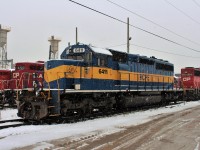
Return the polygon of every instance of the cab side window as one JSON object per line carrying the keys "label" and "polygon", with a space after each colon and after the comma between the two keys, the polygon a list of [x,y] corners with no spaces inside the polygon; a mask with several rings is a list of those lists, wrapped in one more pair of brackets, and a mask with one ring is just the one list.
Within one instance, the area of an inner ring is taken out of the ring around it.
{"label": "cab side window", "polygon": [[107,65],[107,58],[98,58],[98,66],[106,67]]}
{"label": "cab side window", "polygon": [[89,63],[89,65],[92,61],[92,53],[90,52],[91,53],[86,53],[85,55],[85,59],[84,59],[86,63]]}

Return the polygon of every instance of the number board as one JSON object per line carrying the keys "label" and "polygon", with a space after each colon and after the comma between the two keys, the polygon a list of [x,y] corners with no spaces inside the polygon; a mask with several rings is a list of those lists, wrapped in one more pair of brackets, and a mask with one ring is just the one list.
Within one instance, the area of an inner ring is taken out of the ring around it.
{"label": "number board", "polygon": [[83,48],[74,48],[73,51],[75,53],[81,53],[85,52],[85,49]]}

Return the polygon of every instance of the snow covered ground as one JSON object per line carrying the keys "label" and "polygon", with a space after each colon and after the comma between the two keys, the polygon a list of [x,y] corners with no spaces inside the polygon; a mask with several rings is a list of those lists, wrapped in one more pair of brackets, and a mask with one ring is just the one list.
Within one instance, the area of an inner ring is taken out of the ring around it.
{"label": "snow covered ground", "polygon": [[[140,112],[134,112],[127,114],[97,119],[81,122],[69,124],[41,125],[31,125],[27,126],[4,129],[0,130],[0,149],[5,150],[22,147],[30,145],[37,144],[36,148],[33,150],[43,149],[53,147],[53,145],[44,141],[47,141],[67,137],[73,140],[77,140],[81,138],[90,136],[94,135],[98,135],[100,137],[123,130],[125,130],[125,127],[141,124],[156,118],[161,114],[167,113],[171,113],[200,105],[200,101],[195,102],[190,102],[179,104],[175,106],[169,106],[156,109],[152,109]],[[0,110],[0,120],[2,120],[18,118],[16,114],[18,110],[12,109]]]}

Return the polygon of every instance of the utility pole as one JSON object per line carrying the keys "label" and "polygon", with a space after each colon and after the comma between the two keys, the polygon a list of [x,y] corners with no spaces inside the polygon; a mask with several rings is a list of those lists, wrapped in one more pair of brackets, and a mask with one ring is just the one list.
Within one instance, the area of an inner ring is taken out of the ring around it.
{"label": "utility pole", "polygon": [[129,35],[129,18],[127,18],[127,53],[129,53],[130,47],[130,43],[131,37]]}
{"label": "utility pole", "polygon": [[76,26],[76,44],[78,44],[78,28]]}

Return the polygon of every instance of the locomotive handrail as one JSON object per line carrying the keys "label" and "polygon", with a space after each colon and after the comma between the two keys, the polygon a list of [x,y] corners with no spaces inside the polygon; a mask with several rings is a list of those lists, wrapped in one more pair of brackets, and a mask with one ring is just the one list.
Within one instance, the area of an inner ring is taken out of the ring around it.
{"label": "locomotive handrail", "polygon": [[[170,82],[170,78],[168,76],[168,85]],[[169,89],[169,84],[168,86],[168,91]],[[173,88],[173,87],[172,86],[172,88]]]}
{"label": "locomotive handrail", "polygon": [[[122,81],[121,76],[123,74],[128,74],[129,79],[128,90],[130,90],[130,74],[134,73],[133,74],[135,73],[131,72],[127,72],[119,71],[120,75],[120,82]],[[120,91],[121,89],[121,83],[120,84]]]}
{"label": "locomotive handrail", "polygon": [[44,72],[44,76],[47,78],[47,81],[44,82],[47,82],[48,85],[48,97],[46,98],[49,100],[51,99],[51,95],[50,95],[50,83],[48,82],[47,81],[49,81],[48,76],[46,75],[48,73]]}
{"label": "locomotive handrail", "polygon": [[48,95],[48,99],[49,101],[51,96],[50,93],[50,84],[51,83],[47,82],[49,87]]}
{"label": "locomotive handrail", "polygon": [[[181,78],[181,84],[183,88],[183,94],[186,95],[186,89]],[[182,78],[182,77],[181,77]]]}
{"label": "locomotive handrail", "polygon": [[4,90],[5,89],[4,84],[6,82],[8,88],[8,81],[6,80],[0,80],[0,83],[2,83],[1,90]]}
{"label": "locomotive handrail", "polygon": [[[22,83],[20,81],[22,81],[22,77],[25,72],[23,72],[20,77],[19,81],[19,83],[17,85],[17,90],[20,85]],[[23,87],[22,88],[23,90]]]}
{"label": "locomotive handrail", "polygon": [[29,84],[29,80],[32,73],[28,73],[28,86]]}
{"label": "locomotive handrail", "polygon": [[[24,82],[22,81],[27,81],[26,80],[28,81],[28,86],[29,84],[31,79],[30,78],[30,77],[32,73],[28,72],[23,72],[21,75],[19,81],[18,79],[19,82],[16,87],[17,87],[18,90],[19,88],[19,86],[22,85],[22,90],[23,88],[24,90]],[[23,77],[26,77],[23,75],[28,74],[28,79],[23,79]],[[22,84],[20,83],[22,82]]]}
{"label": "locomotive handrail", "polygon": [[[1,104],[2,106],[5,101],[5,96],[4,89],[1,89],[2,95],[2,99],[3,97]],[[2,80],[2,85],[5,85],[3,84],[4,80]],[[3,88],[2,86],[1,88]]]}
{"label": "locomotive handrail", "polygon": [[20,79],[11,79],[10,81],[15,81],[16,82],[15,86],[16,85],[17,88],[17,81],[18,80]]}
{"label": "locomotive handrail", "polygon": [[[58,86],[58,103],[60,103],[60,85],[59,84],[58,78],[61,79],[59,78],[59,75],[58,75],[60,72],[57,72],[57,77],[58,77],[57,79],[57,86]],[[61,73],[63,73],[61,72]]]}
{"label": "locomotive handrail", "polygon": [[[1,80],[0,80],[0,83],[1,83]],[[2,87],[1,87],[2,88]],[[1,90],[2,90],[2,89]]]}
{"label": "locomotive handrail", "polygon": [[[13,79],[16,81],[16,86],[17,90],[16,99],[18,102],[19,95],[18,90],[19,92],[19,86],[21,85],[21,81],[23,81],[22,76],[23,78],[24,73],[28,73],[27,72],[23,72],[20,77],[20,79]],[[18,80],[19,82],[18,84],[17,82]],[[23,85],[22,88],[23,90]],[[29,74],[30,74],[30,73],[29,72]]]}

